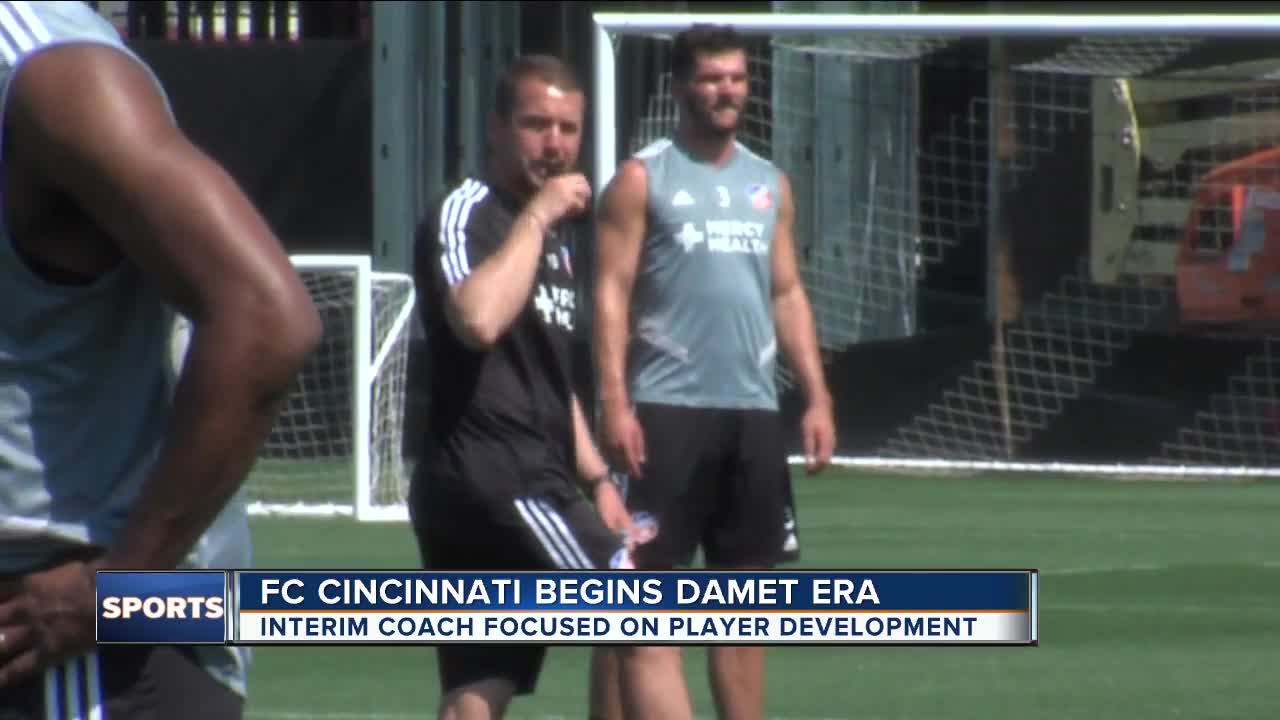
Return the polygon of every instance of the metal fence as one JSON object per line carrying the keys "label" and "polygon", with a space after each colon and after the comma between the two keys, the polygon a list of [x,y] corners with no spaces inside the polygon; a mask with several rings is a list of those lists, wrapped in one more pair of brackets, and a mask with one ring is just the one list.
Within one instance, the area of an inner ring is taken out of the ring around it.
{"label": "metal fence", "polygon": [[263,0],[187,1],[89,2],[95,9],[113,22],[127,39],[164,39],[216,42],[280,41],[295,42],[303,39],[369,37],[372,30],[370,3],[366,1],[336,0],[321,2]]}

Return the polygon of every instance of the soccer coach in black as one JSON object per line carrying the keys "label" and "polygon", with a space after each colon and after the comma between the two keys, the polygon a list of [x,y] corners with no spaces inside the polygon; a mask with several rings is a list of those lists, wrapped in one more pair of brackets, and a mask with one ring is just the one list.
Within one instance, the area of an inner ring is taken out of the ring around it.
{"label": "soccer coach in black", "polygon": [[[529,56],[517,60],[500,81],[487,131],[490,157],[484,177],[466,178],[426,215],[415,233],[414,277],[425,336],[426,440],[411,484],[409,510],[425,568],[439,570],[530,570],[632,568],[623,540],[629,520],[623,501],[592,438],[572,386],[572,344],[576,314],[574,250],[565,223],[588,209],[592,190],[577,166],[585,107],[584,90],[569,66],[549,56]],[[546,652],[541,646],[448,645],[437,648],[442,689],[441,718],[501,717],[513,695],[532,693]]]}

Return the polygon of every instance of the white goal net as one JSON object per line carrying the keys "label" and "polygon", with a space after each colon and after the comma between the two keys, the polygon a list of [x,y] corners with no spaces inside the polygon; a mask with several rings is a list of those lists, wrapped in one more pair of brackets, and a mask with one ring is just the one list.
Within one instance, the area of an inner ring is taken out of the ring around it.
{"label": "white goal net", "polygon": [[915,3],[875,3],[901,15],[804,14],[823,4],[778,2],[773,15],[596,15],[597,183],[609,178],[620,159],[676,128],[669,64],[673,36],[696,21],[731,24],[749,37],[753,94],[739,138],[789,173],[796,196],[798,253],[844,426],[841,462],[854,465],[1205,475],[1280,475],[1280,357],[1271,324],[1280,324],[1280,158],[1280,71],[1280,19],[1272,16],[915,16]]}
{"label": "white goal net", "polygon": [[294,256],[293,260],[324,322],[323,340],[308,360],[279,415],[247,485],[252,514],[350,515],[362,520],[406,520],[405,498],[410,469],[403,432],[407,397],[406,386],[410,328],[415,298],[412,278],[404,274],[371,271],[368,256]]}

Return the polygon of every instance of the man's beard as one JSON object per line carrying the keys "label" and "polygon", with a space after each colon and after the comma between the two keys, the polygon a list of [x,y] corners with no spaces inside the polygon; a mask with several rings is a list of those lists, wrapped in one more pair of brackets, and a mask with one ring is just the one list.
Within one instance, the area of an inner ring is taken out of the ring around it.
{"label": "man's beard", "polygon": [[549,179],[569,173],[569,167],[562,161],[540,161],[535,164],[535,168],[545,179]]}
{"label": "man's beard", "polygon": [[521,175],[521,181],[528,186],[529,192],[535,192],[546,182],[551,179],[570,172],[568,165],[560,161],[553,161],[540,160],[536,161],[522,161],[523,171]]}
{"label": "man's beard", "polygon": [[[715,139],[725,139],[735,134],[741,122],[742,110],[729,103],[715,106],[706,112],[691,99],[685,106],[685,111],[694,121],[693,125],[698,134]],[[730,106],[738,111],[734,122],[728,127],[718,125],[712,116],[716,112]]]}

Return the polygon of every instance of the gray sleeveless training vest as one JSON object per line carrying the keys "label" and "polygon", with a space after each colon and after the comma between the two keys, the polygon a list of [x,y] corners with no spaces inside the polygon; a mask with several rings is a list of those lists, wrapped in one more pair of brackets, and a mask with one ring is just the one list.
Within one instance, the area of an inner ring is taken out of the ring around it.
{"label": "gray sleeveless training vest", "polygon": [[[0,573],[21,572],[78,543],[107,546],[121,527],[167,429],[172,395],[185,346],[175,331],[176,317],[128,264],[87,285],[63,285],[44,281],[20,258],[7,228],[0,224],[0,452]],[[80,2],[0,2],[0,98],[7,98],[8,85],[26,58],[63,43],[96,43],[116,48],[141,63],[108,21]],[[243,493],[226,508],[189,554],[184,567],[226,569],[249,567],[252,558]],[[248,655],[245,648],[195,647],[208,671],[236,691],[244,694]],[[0,148],[2,163],[9,148]]]}
{"label": "gray sleeveless training vest", "polygon": [[731,409],[777,409],[777,397],[773,379],[777,346],[772,307],[770,253],[777,212],[780,173],[774,165],[737,143],[731,160],[723,168],[696,161],[670,139],[656,141],[634,155],[646,167],[648,182],[648,228],[637,270],[632,301],[632,337],[627,360],[630,393],[634,402]]}

